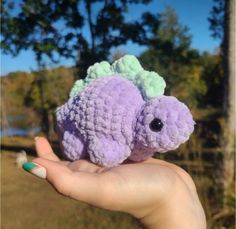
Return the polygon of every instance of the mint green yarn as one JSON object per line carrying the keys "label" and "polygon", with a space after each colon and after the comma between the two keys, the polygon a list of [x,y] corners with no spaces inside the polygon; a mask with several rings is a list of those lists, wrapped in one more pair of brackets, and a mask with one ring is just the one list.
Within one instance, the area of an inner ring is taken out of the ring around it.
{"label": "mint green yarn", "polygon": [[76,95],[84,89],[89,83],[98,78],[111,76],[116,74],[129,80],[133,82],[139,89],[142,94],[144,100],[148,100],[154,97],[164,94],[164,90],[166,85],[164,79],[155,72],[150,72],[144,70],[136,57],[131,55],[126,55],[121,58],[117,60],[111,65],[107,62],[103,61],[99,63],[96,63],[88,68],[87,73],[85,80],[77,80],[72,88],[70,94],[70,98]]}
{"label": "mint green yarn", "polygon": [[85,80],[86,82],[86,80],[90,81],[98,78],[110,75],[111,75],[115,72],[113,72],[111,67],[109,63],[105,61],[103,61],[99,63],[96,63],[88,68],[87,72],[87,76]]}
{"label": "mint green yarn", "polygon": [[164,79],[155,72],[153,72],[145,71],[140,64],[137,58],[131,55],[126,55],[113,63],[112,66],[114,72],[118,73],[125,78],[132,81],[140,90],[142,94],[144,99],[147,100],[156,96],[162,95],[164,94],[164,90],[166,85]]}
{"label": "mint green yarn", "polygon": [[135,83],[136,79],[135,81],[136,74],[143,70],[143,69],[136,57],[131,55],[125,55],[125,56],[119,59],[112,64],[113,71],[117,73],[119,73],[123,76],[129,80],[133,81]]}
{"label": "mint green yarn", "polygon": [[76,96],[80,91],[82,91],[85,86],[84,81],[85,80],[79,80],[75,81],[75,82],[70,92],[70,95],[68,96],[72,97]]}
{"label": "mint green yarn", "polygon": [[164,79],[155,72],[151,71],[152,72],[146,71],[145,70],[140,72],[136,75],[136,84],[139,89],[140,89],[145,100],[151,99],[151,98],[162,95],[164,94],[164,90],[166,86]]}
{"label": "mint green yarn", "polygon": [[73,97],[83,90],[90,82],[98,78],[108,76],[114,74],[111,67],[109,63],[105,61],[103,61],[99,63],[96,63],[88,68],[86,78],[83,80],[77,80],[74,84],[70,92],[70,97]]}

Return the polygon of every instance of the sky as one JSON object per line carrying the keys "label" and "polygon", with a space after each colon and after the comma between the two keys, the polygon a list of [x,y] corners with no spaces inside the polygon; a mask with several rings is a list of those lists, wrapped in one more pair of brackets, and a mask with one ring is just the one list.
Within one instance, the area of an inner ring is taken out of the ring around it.
{"label": "sky", "polygon": [[[148,11],[152,13],[160,13],[164,10],[166,6],[170,6],[175,9],[180,22],[182,25],[186,25],[189,29],[189,32],[192,36],[192,42],[191,47],[202,51],[214,52],[219,45],[219,40],[216,40],[211,37],[211,31],[209,30],[209,26],[208,19],[210,11],[213,5],[213,0],[199,0],[195,1],[185,0],[154,0],[146,6],[140,4],[131,6],[129,9],[128,19],[130,20],[138,18],[143,12]],[[20,51],[19,56],[13,57],[10,55],[6,55],[1,52],[1,67],[0,71],[2,76],[15,71],[25,71],[29,72],[37,69],[37,65],[35,59],[34,53],[30,50]],[[141,47],[128,41],[128,44],[122,46],[118,48],[126,53],[138,56],[141,52],[145,50],[145,47]],[[72,66],[74,62],[70,59],[61,58],[59,65]],[[49,67],[56,67],[56,66],[49,62]]]}

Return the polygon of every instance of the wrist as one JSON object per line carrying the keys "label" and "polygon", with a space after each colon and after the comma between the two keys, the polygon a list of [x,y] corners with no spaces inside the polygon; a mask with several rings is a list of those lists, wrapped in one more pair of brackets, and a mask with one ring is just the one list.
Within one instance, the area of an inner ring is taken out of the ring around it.
{"label": "wrist", "polygon": [[197,194],[196,191],[191,191],[177,187],[177,189],[173,191],[172,195],[168,196],[162,203],[158,203],[150,209],[146,213],[143,217],[139,217],[139,219],[144,225],[148,229],[173,229],[171,228],[180,229],[187,229],[191,227],[193,229],[206,229],[206,222],[205,215]]}
{"label": "wrist", "polygon": [[185,214],[184,210],[182,213],[182,209],[173,209],[175,210],[168,211],[164,211],[160,212],[160,211],[153,212],[149,215],[147,215],[144,217],[140,219],[140,220],[145,227],[145,228],[150,229],[174,229],[172,228],[179,229],[189,229],[190,227],[193,229],[205,229],[206,225],[205,216],[202,217],[203,214],[200,213],[195,211],[190,213]]}

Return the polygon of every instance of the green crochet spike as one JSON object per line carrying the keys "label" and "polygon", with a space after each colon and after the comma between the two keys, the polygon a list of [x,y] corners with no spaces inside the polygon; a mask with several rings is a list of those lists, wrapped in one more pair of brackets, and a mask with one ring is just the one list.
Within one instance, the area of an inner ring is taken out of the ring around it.
{"label": "green crochet spike", "polygon": [[85,80],[79,80],[75,81],[75,82],[70,92],[70,95],[68,96],[72,97],[76,96],[80,91],[82,91],[85,86],[84,81]]}
{"label": "green crochet spike", "polygon": [[85,82],[88,83],[98,78],[108,76],[114,74],[111,67],[109,63],[105,61],[103,61],[99,63],[96,63],[88,68],[87,73],[87,77],[85,78]]}
{"label": "green crochet spike", "polygon": [[151,98],[162,95],[164,94],[164,90],[166,86],[164,79],[155,72],[151,71],[152,72],[146,71],[145,70],[140,72],[136,75],[136,84],[139,89],[140,89],[145,100],[151,99]]}
{"label": "green crochet spike", "polygon": [[155,72],[150,72],[144,70],[136,57],[131,55],[126,55],[121,58],[115,61],[111,66],[108,62],[104,61],[95,64],[88,68],[87,75],[85,79],[76,81],[70,93],[70,98],[76,95],[80,92],[92,81],[98,78],[102,77],[106,77],[114,75],[119,75],[131,81],[138,87],[141,92],[144,99],[147,100],[160,95],[163,95],[166,84],[163,78]]}
{"label": "green crochet spike", "polygon": [[135,56],[129,55],[125,55],[125,56],[119,59],[112,64],[113,71],[117,73],[119,73],[124,77],[134,82],[135,84],[136,79],[135,79],[137,74],[141,71],[143,70],[143,69],[138,60]]}

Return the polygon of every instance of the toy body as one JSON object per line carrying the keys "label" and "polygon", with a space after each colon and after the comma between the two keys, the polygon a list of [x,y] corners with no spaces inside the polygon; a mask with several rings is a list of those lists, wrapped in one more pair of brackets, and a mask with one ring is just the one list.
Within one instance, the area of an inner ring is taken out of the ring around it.
{"label": "toy body", "polygon": [[166,96],[159,96],[148,101],[144,101],[139,89],[130,81],[117,75],[97,79],[92,82],[81,92],[77,95],[69,99],[67,103],[57,109],[56,113],[59,137],[65,155],[71,160],[76,160],[82,158],[88,158],[95,163],[100,165],[109,167],[118,165],[128,158],[135,161],[143,160],[153,155],[154,152],[164,152],[175,149],[182,143],[188,139],[194,128],[194,122],[191,114],[188,108],[174,97]]}

